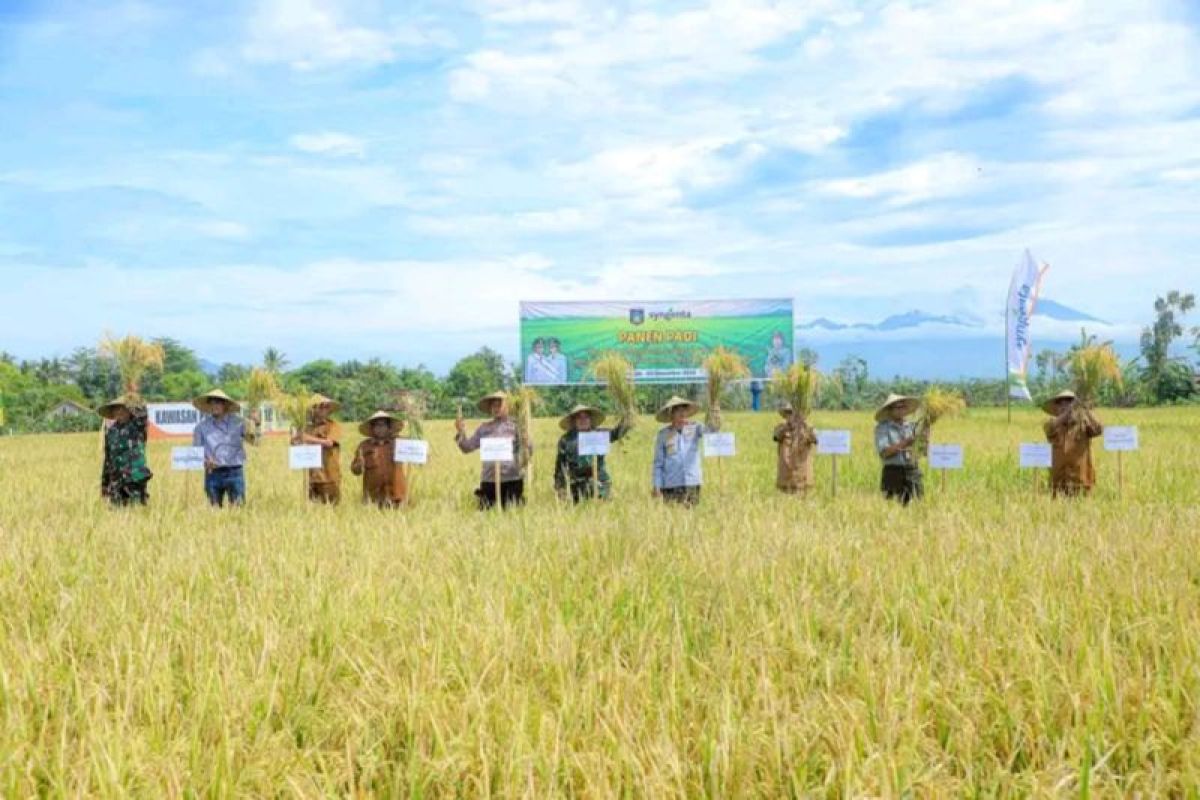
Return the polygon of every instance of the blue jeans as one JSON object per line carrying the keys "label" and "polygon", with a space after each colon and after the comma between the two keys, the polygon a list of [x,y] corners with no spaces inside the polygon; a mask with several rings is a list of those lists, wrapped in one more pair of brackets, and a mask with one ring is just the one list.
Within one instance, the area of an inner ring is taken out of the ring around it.
{"label": "blue jeans", "polygon": [[226,496],[231,505],[240,505],[244,502],[245,488],[243,469],[240,465],[235,467],[216,467],[205,475],[205,491],[210,503],[215,506],[223,506]]}

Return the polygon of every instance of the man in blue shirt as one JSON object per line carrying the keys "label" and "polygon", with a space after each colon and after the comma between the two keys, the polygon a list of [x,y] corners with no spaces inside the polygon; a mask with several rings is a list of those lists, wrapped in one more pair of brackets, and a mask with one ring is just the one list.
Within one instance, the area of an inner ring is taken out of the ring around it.
{"label": "man in blue shirt", "polygon": [[656,419],[667,426],[658,432],[654,447],[652,480],[653,484],[653,495],[666,501],[691,506],[699,502],[703,479],[701,463],[703,434],[719,431],[720,425],[720,409],[712,409],[712,426],[694,422],[689,419],[700,411],[700,405],[674,395],[658,412]]}
{"label": "man in blue shirt", "polygon": [[[205,478],[205,491],[210,503],[215,506],[222,506],[227,497],[231,505],[240,505],[244,502],[245,488],[243,469],[246,459],[244,442],[252,440],[253,432],[247,429],[242,418],[230,412],[240,411],[240,406],[218,388],[195,399],[193,404],[204,416],[193,431],[193,446],[204,448]],[[250,418],[257,424],[257,412],[251,412]]]}

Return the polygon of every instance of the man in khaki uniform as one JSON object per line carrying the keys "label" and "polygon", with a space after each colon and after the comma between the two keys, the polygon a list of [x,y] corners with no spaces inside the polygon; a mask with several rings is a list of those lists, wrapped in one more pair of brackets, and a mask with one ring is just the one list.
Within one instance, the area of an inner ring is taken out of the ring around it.
{"label": "man in khaki uniform", "polygon": [[778,411],[785,421],[776,427],[773,438],[777,445],[777,488],[782,492],[792,494],[801,494],[807,492],[814,484],[813,466],[813,448],[817,441],[815,433],[802,416],[796,414],[790,404],[786,404]]}
{"label": "man in khaki uniform", "polygon": [[396,437],[404,425],[404,421],[385,411],[378,411],[359,426],[359,432],[367,438],[358,445],[351,466],[352,473],[363,477],[363,503],[374,504],[380,508],[398,508],[406,502],[408,493],[406,473],[401,465],[395,463],[394,456]]}
{"label": "man in khaki uniform", "polygon": [[1052,446],[1051,487],[1053,496],[1073,496],[1090,494],[1095,482],[1095,470],[1091,453],[1091,440],[1102,435],[1104,427],[1089,409],[1076,409],[1076,395],[1070,391],[1063,391],[1043,404],[1042,409],[1053,417],[1044,423],[1044,430],[1047,440]]}
{"label": "man in khaki uniform", "polygon": [[311,501],[334,505],[340,503],[340,486],[341,482],[340,455],[341,427],[330,416],[340,408],[339,403],[321,394],[314,394],[309,404],[310,420],[299,437],[295,437],[294,444],[320,445],[322,449],[322,468],[308,470],[309,497]]}

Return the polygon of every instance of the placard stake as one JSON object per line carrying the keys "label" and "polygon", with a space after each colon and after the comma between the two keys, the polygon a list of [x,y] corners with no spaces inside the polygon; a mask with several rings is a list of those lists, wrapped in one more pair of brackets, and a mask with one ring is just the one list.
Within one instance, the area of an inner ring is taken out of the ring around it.
{"label": "placard stake", "polygon": [[838,456],[834,453],[831,457],[832,477],[832,496],[836,498],[837,494],[838,472]]}
{"label": "placard stake", "polygon": [[1117,455],[1118,489],[1118,496],[1120,497],[1123,493],[1123,472],[1122,451],[1118,450]]}
{"label": "placard stake", "polygon": [[501,466],[499,461],[494,462],[495,504],[497,508],[502,508],[501,503]]}
{"label": "placard stake", "polygon": [[593,493],[593,499],[600,499],[599,490],[598,463],[598,456],[592,454],[592,471]]}

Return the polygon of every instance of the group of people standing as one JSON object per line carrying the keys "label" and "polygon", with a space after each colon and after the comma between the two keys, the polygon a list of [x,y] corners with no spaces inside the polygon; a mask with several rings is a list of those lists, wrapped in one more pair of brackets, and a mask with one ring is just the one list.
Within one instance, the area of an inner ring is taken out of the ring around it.
{"label": "group of people standing", "polygon": [[[720,409],[713,408],[703,423],[693,419],[701,410],[697,403],[675,395],[658,410],[655,419],[663,425],[654,438],[651,481],[653,495],[668,503],[692,506],[700,501],[703,478],[703,435],[721,430]],[[237,402],[218,389],[195,398],[194,404],[204,415],[194,430],[193,445],[204,450],[205,494],[213,506],[245,502],[245,443],[254,439]],[[147,419],[144,405],[126,395],[99,408],[106,422],[101,494],[114,505],[146,504],[151,473],[146,458]],[[475,498],[480,509],[524,504],[527,465],[520,456],[533,449],[509,414],[509,395],[499,390],[478,400],[478,409],[489,417],[468,435],[462,415],[455,421],[455,442],[462,453],[475,452],[486,437],[511,440],[513,459],[498,464],[482,463]],[[621,416],[614,427],[602,428],[607,416],[598,406],[577,405],[558,421],[562,434],[557,444],[553,480],[558,497],[575,502],[611,498],[611,481],[606,456],[581,454],[580,434],[606,432],[614,443],[629,433],[631,420]],[[1073,392],[1065,391],[1045,402],[1045,437],[1052,447],[1051,488],[1055,496],[1088,494],[1096,482],[1090,441],[1103,433],[1103,427],[1090,409],[1080,406]],[[911,418],[919,408],[918,398],[892,394],[875,413],[874,445],[882,464],[880,490],[885,497],[907,504],[924,495],[919,456],[923,433]],[[404,419],[381,409],[357,426],[361,437],[350,464],[351,473],[362,478],[362,502],[385,508],[398,508],[409,500],[406,470],[394,461],[395,441],[404,429]],[[337,504],[341,498],[342,425],[331,417],[340,408],[337,401],[319,394],[310,398],[308,424],[293,435],[293,443],[320,446],[322,465],[308,471],[309,498],[316,503]],[[784,420],[772,431],[777,450],[776,488],[786,494],[805,494],[813,485],[813,461],[818,437],[805,417],[786,405],[778,411]],[[257,412],[251,410],[248,419],[258,425]]]}

